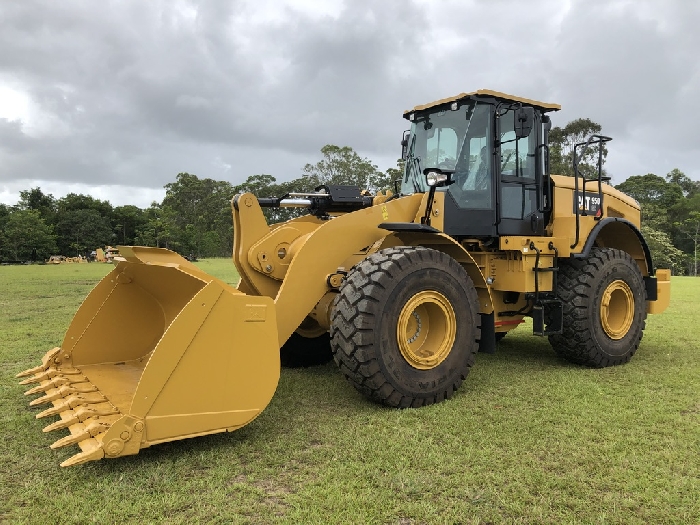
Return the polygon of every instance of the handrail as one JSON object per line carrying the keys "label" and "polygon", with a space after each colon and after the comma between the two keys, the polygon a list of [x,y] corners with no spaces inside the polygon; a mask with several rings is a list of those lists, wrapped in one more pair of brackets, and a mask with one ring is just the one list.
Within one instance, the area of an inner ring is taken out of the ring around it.
{"label": "handrail", "polygon": [[[602,174],[603,144],[613,139],[610,137],[597,134],[591,134],[585,142],[574,145],[573,153],[574,183],[574,199],[578,199],[579,193],[579,188],[578,181],[580,175],[582,180],[582,191],[585,199],[586,185],[587,182],[598,180],[598,194],[601,211],[603,208]],[[588,147],[597,144],[598,146],[598,156],[597,177],[594,179],[586,179],[585,174],[581,175],[578,168],[578,163],[577,148],[583,146],[581,155],[582,158]],[[569,247],[573,249],[579,244],[580,238],[580,215],[587,216],[585,207],[582,213],[577,204],[574,206],[576,219],[575,224],[575,242]],[[602,212],[600,216],[596,215],[596,220],[602,219]]]}

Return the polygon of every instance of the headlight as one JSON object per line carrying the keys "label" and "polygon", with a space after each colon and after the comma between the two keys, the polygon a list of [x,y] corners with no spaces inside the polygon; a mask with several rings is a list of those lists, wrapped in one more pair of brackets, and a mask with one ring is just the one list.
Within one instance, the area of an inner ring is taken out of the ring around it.
{"label": "headlight", "polygon": [[434,171],[429,171],[426,175],[426,181],[428,186],[434,186],[439,185],[447,180],[447,176],[446,174]]}

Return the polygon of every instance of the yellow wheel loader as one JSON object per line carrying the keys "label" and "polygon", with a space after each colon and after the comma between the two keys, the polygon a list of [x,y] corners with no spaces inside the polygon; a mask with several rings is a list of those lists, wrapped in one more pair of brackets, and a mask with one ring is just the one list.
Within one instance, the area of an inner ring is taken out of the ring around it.
{"label": "yellow wheel loader", "polygon": [[[307,356],[307,364],[333,356],[342,373],[363,395],[393,407],[422,407],[449,398],[468,375],[477,351],[495,352],[497,340],[531,316],[534,334],[548,337],[555,351],[570,361],[598,368],[628,362],[639,346],[647,313],[661,313],[670,301],[670,271],[654,269],[648,246],[640,232],[640,207],[636,201],[609,186],[602,172],[602,150],[610,137],[595,135],[574,149],[574,177],[549,175],[549,114],[560,106],[482,89],[413,108],[403,115],[411,123],[402,140],[405,170],[394,193],[372,195],[350,186],[321,186],[314,191],[263,199],[248,193],[233,197],[234,261],[241,278],[235,289],[169,250],[122,246],[114,269],[93,290],[77,312],[60,347],[47,352],[40,366],[19,374],[23,384],[36,384],[27,394],[42,394],[30,404],[50,406],[36,417],[60,416],[43,430],[69,429],[52,447],[77,444],[82,451],[63,462],[63,466],[132,454],[158,443],[236,429],[252,421],[268,404],[278,384],[281,355]],[[304,207],[309,213],[281,224],[266,224],[263,207]],[[598,148],[598,170],[579,173],[578,159]]]}

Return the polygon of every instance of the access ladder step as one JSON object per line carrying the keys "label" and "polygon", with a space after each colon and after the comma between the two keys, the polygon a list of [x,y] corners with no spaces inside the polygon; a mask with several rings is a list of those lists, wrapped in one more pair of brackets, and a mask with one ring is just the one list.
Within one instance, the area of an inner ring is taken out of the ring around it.
{"label": "access ladder step", "polygon": [[533,327],[533,335],[545,336],[561,334],[563,330],[563,307],[561,299],[545,299],[537,302],[534,306],[532,311]]}

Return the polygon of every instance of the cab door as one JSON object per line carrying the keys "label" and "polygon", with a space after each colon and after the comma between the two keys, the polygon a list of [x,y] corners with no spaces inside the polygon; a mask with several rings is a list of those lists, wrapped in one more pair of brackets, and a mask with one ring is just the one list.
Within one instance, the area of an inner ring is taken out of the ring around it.
{"label": "cab door", "polygon": [[444,232],[454,237],[467,237],[492,238],[496,236],[496,194],[497,186],[495,182],[493,138],[494,132],[494,108],[492,104],[478,103],[474,108],[465,134],[459,136],[458,152],[453,177],[453,183],[448,187],[445,200]]}
{"label": "cab door", "polygon": [[515,129],[515,113],[519,108],[497,111],[496,126],[495,177],[498,181],[498,205],[497,230],[499,235],[543,236],[545,223],[543,215],[539,210],[542,201],[541,186],[538,182],[542,176],[542,169],[536,157],[541,134],[541,124],[539,112],[535,112],[534,123],[529,136],[517,139]]}

